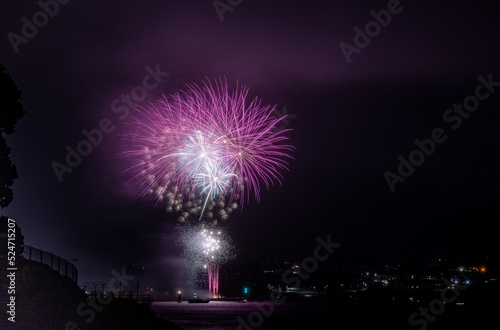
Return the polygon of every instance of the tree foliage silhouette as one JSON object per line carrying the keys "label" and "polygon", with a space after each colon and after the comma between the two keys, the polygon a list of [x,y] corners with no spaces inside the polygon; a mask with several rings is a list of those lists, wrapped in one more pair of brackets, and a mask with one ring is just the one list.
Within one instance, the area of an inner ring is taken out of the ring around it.
{"label": "tree foliage silhouette", "polygon": [[13,199],[13,193],[12,186],[15,180],[18,176],[16,167],[12,162],[10,158],[10,150],[4,136],[14,133],[17,121],[22,118],[25,113],[21,102],[22,94],[18,89],[16,85],[4,67],[0,63],[0,151],[0,207],[3,208],[7,207]]}

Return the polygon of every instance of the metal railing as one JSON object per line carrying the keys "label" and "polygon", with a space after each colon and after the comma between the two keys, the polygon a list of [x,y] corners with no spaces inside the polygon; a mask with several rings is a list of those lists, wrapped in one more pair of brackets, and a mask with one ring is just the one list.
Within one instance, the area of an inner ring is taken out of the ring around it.
{"label": "metal railing", "polygon": [[67,277],[71,279],[77,284],[78,278],[78,271],[76,267],[72,263],[65,259],[52,253],[24,244],[24,248],[23,257],[28,260],[39,262],[50,266],[54,270],[58,272],[59,274]]}

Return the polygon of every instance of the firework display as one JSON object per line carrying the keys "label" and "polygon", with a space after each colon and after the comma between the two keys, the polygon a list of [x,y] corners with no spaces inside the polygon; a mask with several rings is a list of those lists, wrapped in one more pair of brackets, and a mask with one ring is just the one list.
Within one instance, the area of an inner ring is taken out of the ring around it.
{"label": "firework display", "polygon": [[219,272],[220,266],[235,258],[235,251],[231,240],[227,234],[219,229],[203,229],[186,227],[181,238],[184,248],[184,254],[190,264],[190,268],[188,271],[191,281],[195,282],[200,280],[206,283],[208,280],[208,288],[211,298],[219,298]]}
{"label": "firework display", "polygon": [[[187,85],[187,91],[171,95],[138,110],[137,114],[133,119],[134,132],[130,134],[130,144],[126,153],[133,159],[133,164],[129,170],[132,174],[132,180],[142,187],[142,195],[153,193],[158,201],[166,199],[171,211],[179,212],[183,208],[182,204],[187,200],[194,203],[200,221],[203,216],[210,200],[232,204],[238,200],[241,207],[249,201],[251,193],[259,202],[259,192],[263,184],[268,188],[276,182],[281,184],[282,176],[279,171],[287,168],[287,160],[293,147],[285,143],[287,139],[283,134],[286,130],[278,130],[277,126],[284,117],[278,118],[273,115],[273,107],[267,106],[262,108],[260,100],[256,98],[248,104],[247,100],[248,88],[241,87],[230,93],[225,82],[219,80],[214,83],[206,82],[203,86]],[[197,198],[202,200],[201,205],[197,205]]]}
{"label": "firework display", "polygon": [[125,153],[133,163],[127,171],[131,174],[131,181],[141,187],[141,196],[153,195],[158,203],[162,203],[168,213],[175,213],[179,222],[185,224],[181,238],[186,258],[189,262],[188,276],[192,284],[207,283],[211,298],[219,297],[219,266],[234,258],[235,253],[230,239],[221,229],[221,222],[225,221],[233,211],[249,202],[252,194],[258,203],[261,189],[283,181],[280,171],[287,169],[293,147],[286,142],[287,138],[284,134],[289,129],[279,129],[280,123],[286,116],[276,117],[272,106],[261,106],[261,101],[257,98],[247,102],[248,89],[242,86],[229,93],[226,81],[219,80],[214,82],[206,81],[202,86],[186,84],[186,90],[162,98],[156,102],[138,109],[132,120],[132,130],[126,139],[128,144]]}

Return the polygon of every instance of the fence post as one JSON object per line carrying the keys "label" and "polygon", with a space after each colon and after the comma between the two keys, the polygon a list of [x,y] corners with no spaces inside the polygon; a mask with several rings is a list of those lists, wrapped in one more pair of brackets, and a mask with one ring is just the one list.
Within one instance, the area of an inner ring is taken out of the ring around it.
{"label": "fence post", "polygon": [[31,262],[32,258],[31,260],[32,254],[32,248],[33,247],[29,246],[29,259]]}
{"label": "fence post", "polygon": [[53,253],[51,253],[50,256],[50,264],[52,270],[53,268]]}
{"label": "fence post", "polygon": [[58,256],[58,272],[60,275],[60,256]]}
{"label": "fence post", "polygon": [[40,263],[43,263],[43,251],[42,250],[38,250],[40,251]]}
{"label": "fence post", "polygon": [[65,260],[65,275],[67,278],[68,274],[67,276],[68,272],[68,262],[69,261]]}

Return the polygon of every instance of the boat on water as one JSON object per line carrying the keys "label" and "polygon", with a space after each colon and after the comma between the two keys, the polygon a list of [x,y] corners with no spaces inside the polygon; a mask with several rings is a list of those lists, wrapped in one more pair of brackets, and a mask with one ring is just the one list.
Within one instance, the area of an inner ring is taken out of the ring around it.
{"label": "boat on water", "polygon": [[204,300],[206,299],[201,299],[196,296],[196,292],[194,295],[194,298],[188,300],[188,303],[208,303],[209,301],[208,299]]}

